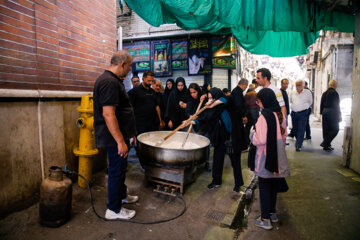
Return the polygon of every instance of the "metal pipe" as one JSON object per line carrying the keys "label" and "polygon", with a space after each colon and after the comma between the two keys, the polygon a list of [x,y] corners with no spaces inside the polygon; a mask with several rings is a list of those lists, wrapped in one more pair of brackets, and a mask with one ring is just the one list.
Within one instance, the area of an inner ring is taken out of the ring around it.
{"label": "metal pipe", "polygon": [[10,89],[0,89],[0,97],[7,97],[28,98],[72,98],[83,97],[81,96],[92,94],[92,92],[86,92],[66,91],[60,91],[40,90],[30,90]]}
{"label": "metal pipe", "polygon": [[123,48],[123,39],[122,28],[121,25],[118,29],[118,50],[122,50]]}
{"label": "metal pipe", "polygon": [[43,181],[45,177],[44,168],[44,162],[43,145],[42,131],[41,116],[41,102],[39,98],[38,105],[38,124],[39,138],[40,156],[40,161],[41,173],[42,181]]}

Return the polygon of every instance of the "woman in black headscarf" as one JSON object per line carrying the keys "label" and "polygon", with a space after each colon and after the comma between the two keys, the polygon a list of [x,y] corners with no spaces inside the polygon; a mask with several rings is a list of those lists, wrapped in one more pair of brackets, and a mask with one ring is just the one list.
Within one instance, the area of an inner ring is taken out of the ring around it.
{"label": "woman in black headscarf", "polygon": [[169,120],[167,116],[167,110],[168,100],[171,93],[175,88],[175,81],[172,79],[168,79],[166,82],[166,84],[165,89],[163,94],[163,98],[165,113],[164,119],[165,123],[165,130],[169,130],[168,124]]}
{"label": "woman in black headscarf", "polygon": [[189,91],[190,97],[187,103],[186,112],[187,117],[191,117],[189,116],[195,114],[196,111],[199,104],[201,100],[206,98],[206,95],[202,93],[201,89],[198,84],[194,83],[191,83],[189,86]]}
{"label": "woman in black headscarf", "polygon": [[202,87],[201,88],[201,89],[204,94],[208,94],[208,93],[211,88],[210,84],[208,83],[204,83]]}
{"label": "woman in black headscarf", "polygon": [[167,107],[166,116],[168,120],[168,126],[170,129],[174,129],[179,126],[182,122],[183,121],[187,119],[185,111],[189,97],[189,93],[186,86],[184,78],[180,77],[179,76],[176,80],[176,85],[175,89],[171,92],[169,97]]}
{"label": "woman in black headscarf", "polygon": [[[210,88],[208,95],[208,102],[207,104],[210,108],[204,111],[193,123],[196,124],[196,129],[199,129],[200,126],[205,125],[206,132],[205,136],[209,137],[212,145],[214,147],[213,164],[212,174],[213,180],[208,186],[209,189],[219,187],[222,183],[222,176],[224,160],[227,149],[226,142],[230,140],[232,132],[233,126],[230,116],[226,107],[228,103],[228,99],[220,89],[216,88]],[[243,183],[240,164],[240,157],[238,160],[232,152],[228,152],[233,167],[235,184],[234,191],[238,192],[240,187]]]}
{"label": "woman in black headscarf", "polygon": [[166,82],[165,91],[164,89],[163,98],[165,106],[165,110],[168,102],[168,100],[169,96],[172,90],[174,89],[175,83],[173,79],[168,79]]}
{"label": "woman in black headscarf", "polygon": [[277,100],[274,91],[268,88],[264,88],[257,94],[258,104],[261,109],[261,114],[255,126],[256,130],[249,135],[253,145],[257,147],[255,161],[249,165],[258,177],[259,185],[261,212],[261,216],[255,220],[255,225],[264,229],[271,230],[272,226],[271,222],[277,222],[278,220],[276,214],[276,200],[278,192],[285,192],[288,188],[285,180],[290,174],[285,150],[286,132],[286,121],[284,121],[285,116],[281,113],[281,109]]}

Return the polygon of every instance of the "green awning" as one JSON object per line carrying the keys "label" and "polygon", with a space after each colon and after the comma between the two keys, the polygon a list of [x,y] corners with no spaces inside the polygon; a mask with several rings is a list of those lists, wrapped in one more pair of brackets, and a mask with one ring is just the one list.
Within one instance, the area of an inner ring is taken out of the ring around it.
{"label": "green awning", "polygon": [[180,27],[186,30],[198,29],[204,32],[215,34],[233,34],[236,38],[239,44],[246,50],[255,54],[266,54],[275,57],[287,57],[306,54],[308,47],[316,41],[318,30],[337,30],[341,32],[353,32],[355,24],[355,17],[353,16],[333,11],[326,11],[317,6],[314,1],[294,0],[126,0],[127,5],[147,22],[153,26],[157,27],[163,24],[168,24],[175,23]]}

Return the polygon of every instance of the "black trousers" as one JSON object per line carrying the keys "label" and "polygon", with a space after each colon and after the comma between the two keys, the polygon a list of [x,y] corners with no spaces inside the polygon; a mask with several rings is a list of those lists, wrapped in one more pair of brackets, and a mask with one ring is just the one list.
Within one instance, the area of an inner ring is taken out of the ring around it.
{"label": "black trousers", "polygon": [[[225,156],[226,152],[225,140],[219,143],[214,149],[213,164],[212,175],[213,179],[213,183],[217,185],[221,185],[222,183],[222,177],[224,161]],[[239,153],[231,154],[229,155],[231,162],[233,170],[234,177],[235,187],[239,187],[243,185],[244,184],[242,176],[241,163],[241,152]]]}
{"label": "black trousers", "polygon": [[[127,196],[127,187],[125,183],[127,164],[127,158],[120,157],[118,153],[118,147],[106,147],[107,152],[109,161],[108,176],[108,201],[107,208],[117,213],[119,212],[122,206],[122,199],[125,199]],[[126,143],[129,148],[128,140]]]}
{"label": "black trousers", "polygon": [[306,127],[306,125],[308,110],[304,110],[306,111],[296,112],[291,111],[291,115],[293,126],[293,132],[295,133],[296,141],[295,146],[301,148],[303,143]]}
{"label": "black trousers", "polygon": [[242,175],[241,162],[241,151],[240,153],[232,154],[229,155],[231,162],[231,163],[233,170],[234,180],[235,184],[235,188],[238,188],[244,184]]}
{"label": "black trousers", "polygon": [[312,108],[309,108],[308,110],[308,114],[306,126],[305,136],[308,140],[309,139],[311,138],[311,134],[310,121],[310,117],[312,110]]}
{"label": "black trousers", "polygon": [[269,219],[270,217],[270,213],[276,213],[277,188],[278,184],[278,179],[274,178],[264,178],[258,177],[259,191],[260,197],[261,217],[265,219]]}
{"label": "black trousers", "polygon": [[338,119],[339,119],[338,113],[336,113],[333,109],[329,108],[325,108],[322,113],[322,118],[323,138],[323,143],[324,147],[328,147],[330,146],[332,141],[337,135],[339,131],[339,123]]}
{"label": "black trousers", "polygon": [[248,120],[248,122],[245,126],[245,133],[247,144],[248,146],[250,143],[249,135],[250,133],[251,127],[255,125],[259,116],[259,111],[256,109],[249,109],[247,116]]}

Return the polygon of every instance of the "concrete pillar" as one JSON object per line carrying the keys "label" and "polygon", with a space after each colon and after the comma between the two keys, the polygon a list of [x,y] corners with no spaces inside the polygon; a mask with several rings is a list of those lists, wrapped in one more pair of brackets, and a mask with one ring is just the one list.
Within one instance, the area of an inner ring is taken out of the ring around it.
{"label": "concrete pillar", "polygon": [[353,96],[352,105],[351,125],[352,137],[352,151],[350,163],[350,168],[360,173],[360,122],[357,117],[360,116],[360,14],[358,13],[356,17],[355,29],[354,50],[353,66],[352,85]]}

